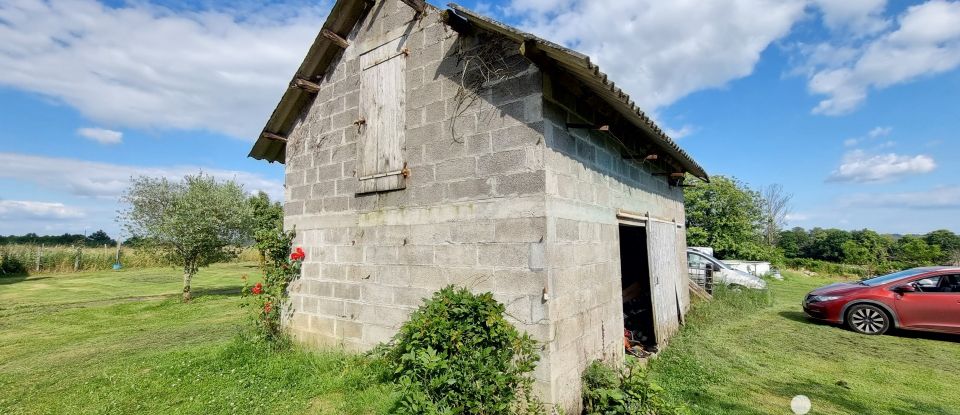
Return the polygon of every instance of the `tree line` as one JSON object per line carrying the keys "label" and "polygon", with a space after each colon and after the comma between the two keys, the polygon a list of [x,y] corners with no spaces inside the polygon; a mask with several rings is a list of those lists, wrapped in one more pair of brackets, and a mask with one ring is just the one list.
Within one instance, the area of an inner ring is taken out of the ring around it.
{"label": "tree line", "polygon": [[10,235],[6,236],[0,235],[0,245],[28,244],[37,245],[41,244],[50,246],[59,245],[76,245],[81,244],[87,247],[101,247],[104,245],[115,245],[117,241],[112,238],[103,230],[99,230],[89,235],[75,234],[65,233],[61,235],[39,235],[35,233],[29,233],[22,235]]}
{"label": "tree line", "polygon": [[849,231],[838,229],[829,229],[815,228],[808,230],[798,227],[788,230],[782,231],[778,245],[786,258],[806,258],[857,265],[871,266],[881,269],[903,268],[930,265],[945,265],[960,263],[960,236],[949,230],[938,230],[922,235],[900,235],[882,234],[868,229]]}
{"label": "tree line", "polygon": [[884,234],[868,229],[850,231],[838,229],[815,228],[808,230],[802,228],[784,229],[790,209],[791,196],[778,184],[757,190],[734,178],[714,176],[709,183],[693,179],[693,186],[684,189],[688,246],[713,247],[717,257],[723,259],[765,260],[780,263],[790,259],[807,259],[865,266],[871,270],[888,270],[930,265],[960,264],[960,236],[949,230],[938,230],[922,235],[898,235]]}

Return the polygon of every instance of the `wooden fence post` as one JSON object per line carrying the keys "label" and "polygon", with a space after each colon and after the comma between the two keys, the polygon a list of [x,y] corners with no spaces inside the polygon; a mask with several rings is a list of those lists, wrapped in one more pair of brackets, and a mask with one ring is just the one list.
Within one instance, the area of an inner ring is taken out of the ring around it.
{"label": "wooden fence post", "polygon": [[38,248],[36,262],[36,272],[40,272],[41,266],[41,260],[43,247],[42,243]]}
{"label": "wooden fence post", "polygon": [[77,245],[75,255],[74,272],[78,272],[80,268],[81,263],[82,251],[82,245]]}

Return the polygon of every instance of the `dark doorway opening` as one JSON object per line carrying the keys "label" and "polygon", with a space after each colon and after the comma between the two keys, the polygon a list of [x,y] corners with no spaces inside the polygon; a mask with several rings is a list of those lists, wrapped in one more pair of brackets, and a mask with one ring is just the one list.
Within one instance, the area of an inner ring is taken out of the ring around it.
{"label": "dark doorway opening", "polygon": [[[619,225],[620,242],[621,276],[623,304],[625,347],[627,351],[636,354],[656,351],[657,340],[655,332],[647,241],[647,235],[645,227],[637,226]],[[643,350],[637,350],[638,346]]]}

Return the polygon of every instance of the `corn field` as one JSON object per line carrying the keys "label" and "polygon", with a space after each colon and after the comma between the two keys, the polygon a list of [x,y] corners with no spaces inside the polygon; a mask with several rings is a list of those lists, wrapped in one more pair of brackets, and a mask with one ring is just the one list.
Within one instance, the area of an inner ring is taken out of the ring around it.
{"label": "corn field", "polygon": [[[117,247],[101,247],[97,248],[68,246],[47,246],[23,244],[12,244],[10,245],[0,245],[0,274],[23,274],[75,272],[112,269],[117,260]],[[144,251],[122,246],[120,253],[120,262],[123,268],[140,268],[170,266],[177,265]],[[256,250],[246,247],[235,260],[245,262],[259,261],[259,256]]]}

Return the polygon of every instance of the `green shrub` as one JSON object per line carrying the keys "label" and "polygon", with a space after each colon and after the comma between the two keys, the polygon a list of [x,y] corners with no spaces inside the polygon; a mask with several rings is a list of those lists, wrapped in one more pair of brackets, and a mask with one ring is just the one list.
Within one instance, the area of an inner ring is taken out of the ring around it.
{"label": "green shrub", "polygon": [[637,360],[631,357],[627,359],[625,367],[618,371],[598,361],[592,362],[585,371],[583,377],[583,399],[584,413],[590,415],[669,415],[674,414],[678,415],[691,413],[686,406],[672,404],[663,397],[664,390],[649,379],[646,372]]}
{"label": "green shrub", "polygon": [[832,275],[843,276],[867,277],[877,273],[886,273],[891,271],[898,264],[888,263],[873,268],[857,265],[843,264],[808,258],[789,258],[784,261],[787,268],[804,270]]}
{"label": "green shrub", "polygon": [[522,334],[504,318],[505,307],[494,299],[490,293],[475,295],[465,289],[450,286],[439,291],[421,306],[402,327],[391,343],[382,350],[382,356],[397,386],[399,397],[394,412],[402,414],[488,414],[543,413],[543,407],[530,391],[534,380],[530,375],[539,359],[536,342],[526,334]]}
{"label": "green shrub", "polygon": [[0,247],[0,276],[11,275],[26,275],[27,271],[26,267],[21,259],[7,251],[4,247]]}

